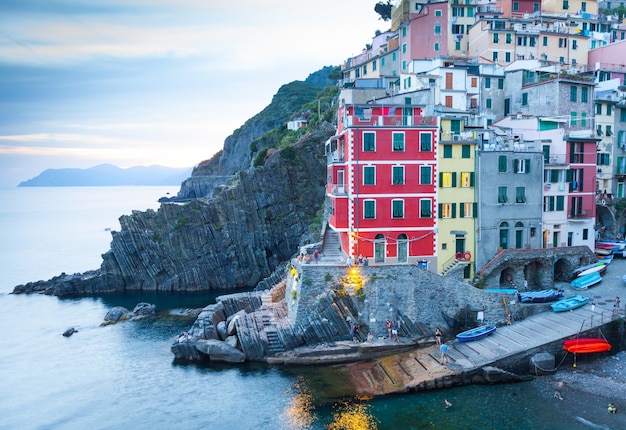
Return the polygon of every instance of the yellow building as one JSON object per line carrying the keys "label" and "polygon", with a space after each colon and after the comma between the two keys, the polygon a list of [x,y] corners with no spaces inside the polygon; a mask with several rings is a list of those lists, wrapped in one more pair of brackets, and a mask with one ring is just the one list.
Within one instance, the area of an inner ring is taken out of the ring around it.
{"label": "yellow building", "polygon": [[464,279],[472,279],[474,272],[475,236],[477,211],[476,194],[475,155],[478,142],[478,136],[475,130],[464,130],[464,117],[451,115],[441,117],[441,131],[438,155],[438,200],[437,251],[438,257],[437,272],[444,274],[451,269],[460,265],[465,265]]}

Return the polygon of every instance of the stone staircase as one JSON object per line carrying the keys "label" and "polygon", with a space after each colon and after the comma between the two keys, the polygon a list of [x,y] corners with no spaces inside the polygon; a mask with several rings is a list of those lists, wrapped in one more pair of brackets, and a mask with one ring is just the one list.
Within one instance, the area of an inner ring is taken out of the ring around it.
{"label": "stone staircase", "polygon": [[340,239],[339,234],[330,228],[327,228],[324,235],[321,259],[321,262],[330,263],[345,263],[347,257],[345,253],[341,250],[341,243]]}

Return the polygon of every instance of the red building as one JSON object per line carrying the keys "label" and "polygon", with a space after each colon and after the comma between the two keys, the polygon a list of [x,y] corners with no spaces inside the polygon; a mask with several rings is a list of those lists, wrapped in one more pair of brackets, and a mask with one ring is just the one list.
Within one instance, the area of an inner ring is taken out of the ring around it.
{"label": "red building", "polygon": [[434,256],[436,251],[436,215],[437,141],[438,134],[437,117],[423,117],[421,107],[410,105],[344,105],[339,108],[337,134],[327,141],[326,148],[328,160],[327,196],[330,213],[329,226],[340,234],[342,249],[350,256],[365,255],[374,262],[413,263],[423,258]]}

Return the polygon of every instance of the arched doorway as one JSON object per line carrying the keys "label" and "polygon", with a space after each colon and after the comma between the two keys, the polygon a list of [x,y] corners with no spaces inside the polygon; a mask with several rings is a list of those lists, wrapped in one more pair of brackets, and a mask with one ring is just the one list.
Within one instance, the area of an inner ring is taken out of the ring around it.
{"label": "arched doorway", "polygon": [[384,235],[379,234],[375,237],[374,248],[374,263],[384,263],[385,259],[385,247],[386,247]]}
{"label": "arched doorway", "polygon": [[406,234],[399,234],[397,240],[398,258],[398,262],[400,263],[404,263],[408,262],[408,238]]}

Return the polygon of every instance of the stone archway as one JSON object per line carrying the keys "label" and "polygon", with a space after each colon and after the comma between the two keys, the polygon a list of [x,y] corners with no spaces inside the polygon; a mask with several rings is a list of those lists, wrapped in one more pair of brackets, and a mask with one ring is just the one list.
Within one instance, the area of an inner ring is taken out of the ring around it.
{"label": "stone archway", "polygon": [[602,239],[614,239],[618,237],[618,234],[624,234],[620,230],[620,228],[617,223],[613,212],[608,206],[602,205],[596,205],[596,226],[599,238]]}
{"label": "stone archway", "polygon": [[554,267],[554,279],[560,281],[567,281],[571,280],[571,274],[573,270],[570,263],[565,258],[560,258],[555,262]]}
{"label": "stone archway", "polygon": [[517,286],[515,283],[515,273],[513,268],[507,267],[501,271],[500,275],[499,286],[501,288],[516,288]]}

